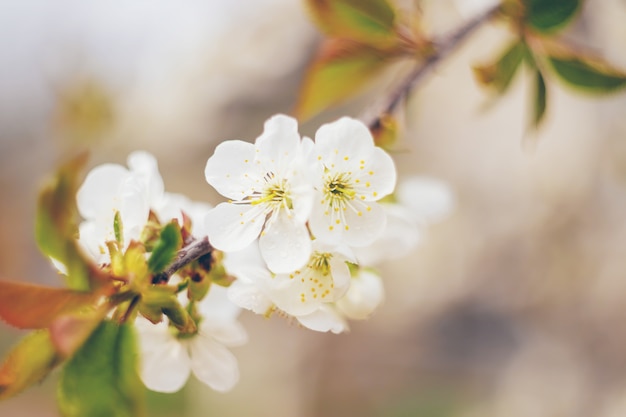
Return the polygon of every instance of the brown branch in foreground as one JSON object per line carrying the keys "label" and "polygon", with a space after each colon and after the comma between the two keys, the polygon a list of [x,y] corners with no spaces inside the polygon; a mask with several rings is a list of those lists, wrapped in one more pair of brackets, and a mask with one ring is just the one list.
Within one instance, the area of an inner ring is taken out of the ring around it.
{"label": "brown branch in foreground", "polygon": [[434,52],[425,58],[399,85],[386,100],[381,107],[381,111],[377,112],[377,116],[372,120],[366,122],[371,130],[375,129],[380,127],[381,117],[387,114],[392,114],[402,101],[420,81],[424,79],[439,63],[450,55],[465,40],[480,27],[494,16],[501,9],[499,4],[486,10],[486,11],[472,19],[454,32],[442,39],[433,41],[434,48]]}
{"label": "brown branch in foreground", "polygon": [[175,260],[162,272],[154,276],[153,281],[154,284],[164,283],[168,282],[170,277],[180,269],[199,258],[212,252],[213,248],[209,242],[206,236],[200,240],[196,240],[187,246],[179,250]]}

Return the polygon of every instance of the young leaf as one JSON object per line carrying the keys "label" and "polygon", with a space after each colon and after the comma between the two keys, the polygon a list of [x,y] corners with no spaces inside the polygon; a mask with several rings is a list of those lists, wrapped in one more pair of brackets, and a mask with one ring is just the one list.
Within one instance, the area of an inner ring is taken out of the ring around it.
{"label": "young leaf", "polygon": [[574,87],[579,88],[592,93],[608,93],[626,86],[626,73],[616,70],[598,59],[582,56],[552,56],[548,58],[552,67],[561,80]]}
{"label": "young leaf", "polygon": [[64,417],[134,417],[143,415],[142,396],[142,388],[136,370],[136,352],[135,337],[129,324],[120,325],[104,320],[87,341],[66,365],[62,372],[57,393],[61,412]]}
{"label": "young leaf", "polygon": [[39,382],[45,378],[54,367],[58,364],[60,360],[50,340],[49,332],[45,331],[35,331],[27,336],[18,343],[8,355],[0,367],[0,401],[14,395],[34,384]]}
{"label": "young leaf", "polygon": [[153,250],[148,263],[149,270],[154,274],[162,272],[174,259],[178,251],[182,245],[182,239],[179,225],[175,221],[166,225],[162,230]]}
{"label": "young leaf", "polygon": [[54,178],[50,179],[44,186],[39,195],[35,228],[37,243],[42,253],[65,265],[67,274],[67,283],[70,288],[77,290],[89,290],[91,286],[89,268],[77,246],[75,240],[77,233],[77,211],[75,203],[75,197],[79,182],[79,175],[86,162],[87,154],[83,153],[61,167]]}
{"label": "young leaf", "polygon": [[349,39],[367,44],[381,47],[393,45],[397,40],[395,29],[395,12],[388,0],[307,0],[306,3],[311,15],[318,26],[326,35],[337,38]]}
{"label": "young leaf", "polygon": [[79,309],[91,306],[97,298],[97,294],[58,288],[45,287],[31,284],[4,281],[0,281],[0,318],[15,327],[23,329],[35,329],[48,327],[52,322],[60,316]]}
{"label": "young leaf", "polygon": [[535,76],[536,78],[534,102],[532,126],[535,128],[539,127],[544,118],[547,104],[547,94],[545,82],[544,78],[541,72],[537,69]]}
{"label": "young leaf", "polygon": [[581,6],[582,0],[525,0],[527,11],[527,20],[529,25],[534,29],[540,32],[551,32],[557,30],[569,22]]}
{"label": "young leaf", "polygon": [[516,41],[506,49],[495,63],[474,67],[474,73],[479,82],[483,85],[491,87],[499,94],[504,94],[508,88],[527,52],[527,46],[522,42]]}
{"label": "young leaf", "polygon": [[298,118],[307,119],[329,107],[340,103],[356,93],[369,81],[375,76],[392,60],[394,56],[368,46],[342,40],[334,39],[326,41],[317,57],[308,71],[303,82],[298,103],[295,112]]}

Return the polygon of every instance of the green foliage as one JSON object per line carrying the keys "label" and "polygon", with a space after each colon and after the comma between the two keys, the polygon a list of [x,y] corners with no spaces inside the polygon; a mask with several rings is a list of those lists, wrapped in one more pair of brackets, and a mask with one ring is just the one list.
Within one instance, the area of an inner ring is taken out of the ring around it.
{"label": "green foliage", "polygon": [[549,62],[559,78],[571,86],[593,93],[608,93],[620,89],[626,85],[626,73],[610,68],[607,64],[595,59],[582,56],[561,57],[553,56],[549,58]]}
{"label": "green foliage", "polygon": [[50,334],[46,331],[42,330],[31,333],[19,342],[9,353],[0,367],[0,400],[6,399],[39,382],[45,378],[50,372],[61,360],[58,356],[50,339]]}
{"label": "green foliage", "polygon": [[349,39],[371,45],[384,46],[390,46],[396,42],[395,23],[396,14],[391,4],[386,0],[307,0],[306,2],[311,15],[321,30],[331,37]]}
{"label": "green foliage", "polygon": [[357,92],[377,75],[387,64],[389,60],[385,53],[366,45],[356,44],[352,42],[336,39],[327,41],[305,76],[295,113],[299,118],[306,119],[333,105],[339,104]]}
{"label": "green foliage", "polygon": [[136,371],[136,348],[135,337],[129,324],[120,325],[104,320],[82,347],[66,365],[61,375],[58,390],[58,399],[61,412],[64,417],[136,417],[144,414],[142,403],[142,386]]}
{"label": "green foliage", "polygon": [[25,329],[35,329],[46,328],[61,315],[90,306],[98,298],[96,294],[66,289],[45,287],[32,284],[0,281],[0,318],[16,328]]}
{"label": "green foliage", "polygon": [[51,257],[65,265],[67,272],[67,283],[70,288],[77,290],[89,290],[92,286],[88,265],[78,248],[75,239],[77,235],[77,211],[75,203],[75,196],[80,180],[79,175],[86,162],[87,154],[82,154],[60,167],[55,177],[51,178],[42,188],[39,195],[35,228],[37,244],[44,255]]}
{"label": "green foliage", "polygon": [[527,23],[536,31],[544,33],[548,33],[557,30],[567,24],[581,7],[582,0],[525,0],[526,8],[526,13]]}
{"label": "green foliage", "polygon": [[176,256],[177,252],[182,246],[182,240],[180,228],[177,222],[171,222],[164,227],[161,231],[159,238],[156,242],[148,263],[149,270],[154,274],[160,273],[173,261]]}
{"label": "green foliage", "polygon": [[499,94],[504,94],[508,89],[519,67],[527,53],[527,46],[521,41],[517,40],[509,45],[495,62],[482,66],[474,67],[474,72],[479,82],[484,85],[493,88]]}

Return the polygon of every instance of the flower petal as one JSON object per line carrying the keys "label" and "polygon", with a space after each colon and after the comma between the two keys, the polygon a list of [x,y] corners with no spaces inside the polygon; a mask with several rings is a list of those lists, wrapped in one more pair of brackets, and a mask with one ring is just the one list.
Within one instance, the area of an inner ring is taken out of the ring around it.
{"label": "flower petal", "polygon": [[349,330],[347,322],[331,307],[327,305],[323,305],[311,314],[297,317],[297,319],[303,326],[315,331],[324,332],[330,331],[333,333],[338,334],[343,332]]}
{"label": "flower petal", "polygon": [[413,213],[406,208],[398,204],[389,204],[385,203],[381,205],[385,211],[387,220],[385,228],[381,236],[369,245],[362,247],[354,248],[359,263],[366,265],[375,265],[388,260],[403,257],[419,243],[423,237],[423,231],[414,217]]}
{"label": "flower petal", "polygon": [[130,172],[121,165],[113,164],[103,164],[91,170],[87,175],[83,183],[77,191],[76,200],[78,209],[81,216],[86,219],[92,219],[96,218],[104,211],[111,211],[110,208],[115,207],[115,201],[119,199],[118,192],[123,181],[130,176]]}
{"label": "flower petal", "polygon": [[365,270],[361,270],[356,277],[352,278],[352,282],[348,291],[336,304],[339,309],[349,318],[359,320],[365,319],[370,316],[375,309],[381,304],[384,298],[384,290],[381,278],[377,274]]}
{"label": "flower petal", "polygon": [[154,156],[147,152],[143,151],[135,151],[130,154],[127,159],[127,163],[132,173],[143,181],[148,193],[147,199],[150,205],[156,205],[160,203],[164,193],[164,184],[158,168],[157,161]]}
{"label": "flower petal", "polygon": [[218,285],[212,285],[207,295],[197,305],[200,312],[204,317],[208,317],[212,322],[231,322],[240,314],[240,308],[232,303],[228,298],[227,294],[228,290],[225,288]]}
{"label": "flower petal", "polygon": [[374,148],[374,140],[367,126],[360,121],[352,118],[342,117],[336,121],[321,126],[316,133],[315,138],[315,147],[313,155],[324,163],[328,169],[333,168],[341,172],[346,171],[351,171],[354,166],[358,166],[360,160],[369,156]]}
{"label": "flower petal", "polygon": [[295,159],[299,156],[301,140],[298,130],[298,125],[296,119],[282,114],[279,114],[272,117],[265,122],[263,134],[258,137],[255,143],[258,152],[256,156],[258,161],[263,169],[267,172],[272,172],[276,175],[282,176],[287,174]]}
{"label": "flower petal", "polygon": [[342,243],[350,246],[357,247],[369,245],[381,235],[385,228],[386,218],[384,211],[379,204],[375,202],[356,200],[351,201],[351,207],[346,208],[342,215],[334,215],[328,212],[325,204],[321,202],[321,195],[319,200],[315,201],[309,224],[312,232],[315,237],[324,243],[335,244]]}
{"label": "flower petal", "polygon": [[252,311],[257,314],[265,314],[272,308],[273,304],[271,300],[255,283],[238,279],[228,288],[228,298],[235,304],[241,307]]}
{"label": "flower petal", "polygon": [[153,329],[146,329],[142,326],[137,326],[139,345],[141,354],[140,377],[148,389],[159,392],[171,393],[179,390],[185,385],[190,373],[190,361],[186,347],[177,340],[170,334],[165,322],[158,325],[152,325]]}
{"label": "flower petal", "polygon": [[288,273],[302,267],[307,261],[311,253],[311,242],[308,230],[305,224],[299,221],[293,216],[290,217],[285,210],[281,210],[273,221],[266,223],[266,226],[259,240],[259,245],[261,253],[269,269],[275,273]]}
{"label": "flower petal", "polygon": [[385,151],[380,148],[375,148],[369,157],[362,159],[363,162],[355,172],[357,172],[355,180],[359,182],[355,186],[355,190],[358,198],[367,201],[376,201],[392,193],[396,185],[397,174],[393,160]]}
{"label": "flower petal", "polygon": [[329,264],[334,286],[333,301],[335,301],[344,295],[350,286],[351,282],[351,276],[350,271],[345,259],[341,256],[335,255],[330,259]]}
{"label": "flower petal", "polygon": [[220,344],[212,340],[209,336],[205,336],[199,333],[190,343],[191,367],[194,374],[199,380],[213,389],[220,392],[226,392],[233,388],[239,379],[239,371],[237,361],[235,357],[230,351]]}
{"label": "flower petal", "polygon": [[216,321],[211,317],[206,315],[200,326],[200,332],[205,335],[210,336],[218,342],[226,346],[239,346],[245,344],[248,340],[247,333],[242,325],[238,321],[223,322]]}
{"label": "flower petal", "polygon": [[259,236],[264,222],[264,215],[259,206],[241,205],[229,203],[222,203],[207,213],[205,220],[205,229],[208,234],[210,242],[215,248],[224,251],[234,251],[242,249],[249,245]]}
{"label": "flower petal", "polygon": [[254,145],[238,140],[229,140],[221,143],[217,146],[213,155],[208,160],[205,169],[205,175],[206,181],[218,191],[221,195],[234,200],[240,200],[251,194],[261,183],[262,179],[259,175],[254,163],[255,154],[256,154]]}

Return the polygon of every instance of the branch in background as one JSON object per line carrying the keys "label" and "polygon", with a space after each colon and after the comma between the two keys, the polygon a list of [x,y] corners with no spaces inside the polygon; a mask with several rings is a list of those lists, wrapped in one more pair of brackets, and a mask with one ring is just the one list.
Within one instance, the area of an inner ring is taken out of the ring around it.
{"label": "branch in background", "polygon": [[153,283],[155,284],[168,282],[169,278],[180,269],[203,256],[212,253],[213,249],[206,236],[204,238],[195,241],[180,250],[177,255],[175,260],[161,273],[154,276]]}
{"label": "branch in background", "polygon": [[412,71],[381,106],[381,110],[376,112],[377,116],[371,121],[365,121],[371,130],[380,127],[381,119],[384,115],[392,114],[403,100],[413,89],[416,85],[428,75],[440,62],[446,58],[456,49],[472,34],[480,27],[491,19],[501,9],[499,4],[488,9],[471,20],[461,27],[456,31],[442,39],[433,41],[434,48],[434,52],[424,59],[425,60]]}

